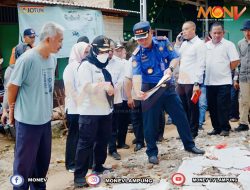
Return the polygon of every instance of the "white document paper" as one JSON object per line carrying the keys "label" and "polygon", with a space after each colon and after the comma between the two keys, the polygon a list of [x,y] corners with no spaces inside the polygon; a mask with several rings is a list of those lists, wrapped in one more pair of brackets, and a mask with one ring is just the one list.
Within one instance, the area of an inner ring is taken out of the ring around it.
{"label": "white document paper", "polygon": [[146,100],[152,95],[163,85],[165,85],[163,84],[171,79],[171,76],[164,75],[161,79],[157,84],[156,86],[149,90],[145,92],[146,94],[146,95],[144,99],[145,100]]}

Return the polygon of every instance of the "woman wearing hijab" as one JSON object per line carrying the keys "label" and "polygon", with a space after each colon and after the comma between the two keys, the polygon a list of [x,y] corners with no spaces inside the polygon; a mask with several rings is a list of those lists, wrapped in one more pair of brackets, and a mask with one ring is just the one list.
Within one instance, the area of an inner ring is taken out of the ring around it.
{"label": "woman wearing hijab", "polygon": [[90,46],[90,45],[84,42],[79,42],[72,47],[71,53],[70,55],[68,64],[65,69],[63,75],[64,84],[65,88],[65,107],[67,118],[68,135],[67,137],[66,144],[65,163],[66,169],[70,172],[74,172],[75,168],[75,156],[77,144],[79,133],[79,126],[78,122],[79,118],[79,115],[77,111],[77,100],[78,96],[77,89],[77,69],[82,62],[83,59],[89,54]]}
{"label": "woman wearing hijab", "polygon": [[110,39],[104,36],[98,36],[93,40],[90,52],[86,59],[81,65],[78,70],[79,86],[79,91],[84,98],[79,101],[78,112],[80,114],[79,119],[79,138],[77,146],[76,159],[76,166],[74,174],[74,181],[75,187],[81,187],[88,186],[85,177],[88,171],[89,160],[94,151],[94,156],[93,173],[100,174],[107,170],[112,170],[103,166],[103,165],[107,157],[107,144],[111,135],[112,127],[112,116],[114,92],[111,75],[105,68],[109,61],[109,54],[111,50],[110,45]]}

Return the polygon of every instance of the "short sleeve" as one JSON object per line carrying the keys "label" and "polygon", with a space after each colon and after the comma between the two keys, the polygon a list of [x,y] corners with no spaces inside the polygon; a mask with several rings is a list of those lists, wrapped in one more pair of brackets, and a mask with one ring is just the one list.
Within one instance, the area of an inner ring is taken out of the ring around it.
{"label": "short sleeve", "polygon": [[227,53],[229,58],[230,62],[239,60],[239,55],[237,51],[236,47],[231,41],[229,44]]}
{"label": "short sleeve", "polygon": [[129,59],[125,65],[125,69],[124,76],[131,79],[133,77],[132,64],[132,59],[133,58]]}
{"label": "short sleeve", "polygon": [[169,40],[167,38],[165,42],[166,46],[165,44],[166,51],[168,51],[168,57],[167,58],[170,63],[173,59],[178,58],[179,58],[179,56],[177,52],[175,51],[173,46]]}
{"label": "short sleeve", "polygon": [[138,55],[133,55],[132,60],[132,67],[133,75],[141,75],[142,74],[141,69],[141,63],[140,56]]}
{"label": "short sleeve", "polygon": [[15,64],[16,61],[15,56],[15,46],[12,50],[12,51],[9,63],[11,66],[11,64]]}
{"label": "short sleeve", "polygon": [[25,56],[27,54],[24,54],[16,61],[15,66],[11,75],[10,82],[11,83],[18,86],[22,86],[23,82],[24,82],[28,75],[30,70],[31,60]]}

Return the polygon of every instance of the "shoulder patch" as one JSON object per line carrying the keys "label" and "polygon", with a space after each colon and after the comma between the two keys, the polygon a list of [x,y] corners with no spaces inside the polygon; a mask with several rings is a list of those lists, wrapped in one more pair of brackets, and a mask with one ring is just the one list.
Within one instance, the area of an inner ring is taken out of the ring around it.
{"label": "shoulder patch", "polygon": [[135,67],[137,66],[137,62],[135,61],[136,60],[132,61],[132,66]]}
{"label": "shoulder patch", "polygon": [[160,41],[161,40],[166,40],[168,38],[165,36],[157,36],[157,38],[156,39]]}
{"label": "shoulder patch", "polygon": [[163,51],[164,49],[161,45],[159,48],[159,51]]}
{"label": "shoulder patch", "polygon": [[167,47],[169,51],[173,51],[173,47],[172,44],[167,44]]}
{"label": "shoulder patch", "polygon": [[140,48],[138,47],[133,51],[132,55],[133,53],[134,56],[137,55],[138,51],[139,53]]}

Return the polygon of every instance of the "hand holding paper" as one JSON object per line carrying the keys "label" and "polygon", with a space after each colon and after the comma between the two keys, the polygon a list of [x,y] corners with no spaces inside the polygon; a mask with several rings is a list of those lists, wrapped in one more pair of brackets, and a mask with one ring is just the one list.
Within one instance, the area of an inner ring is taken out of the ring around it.
{"label": "hand holding paper", "polygon": [[148,99],[151,95],[155,93],[162,85],[166,85],[164,84],[171,79],[171,75],[167,74],[165,74],[158,83],[155,87],[143,93],[145,94],[145,95],[143,99],[144,100]]}

